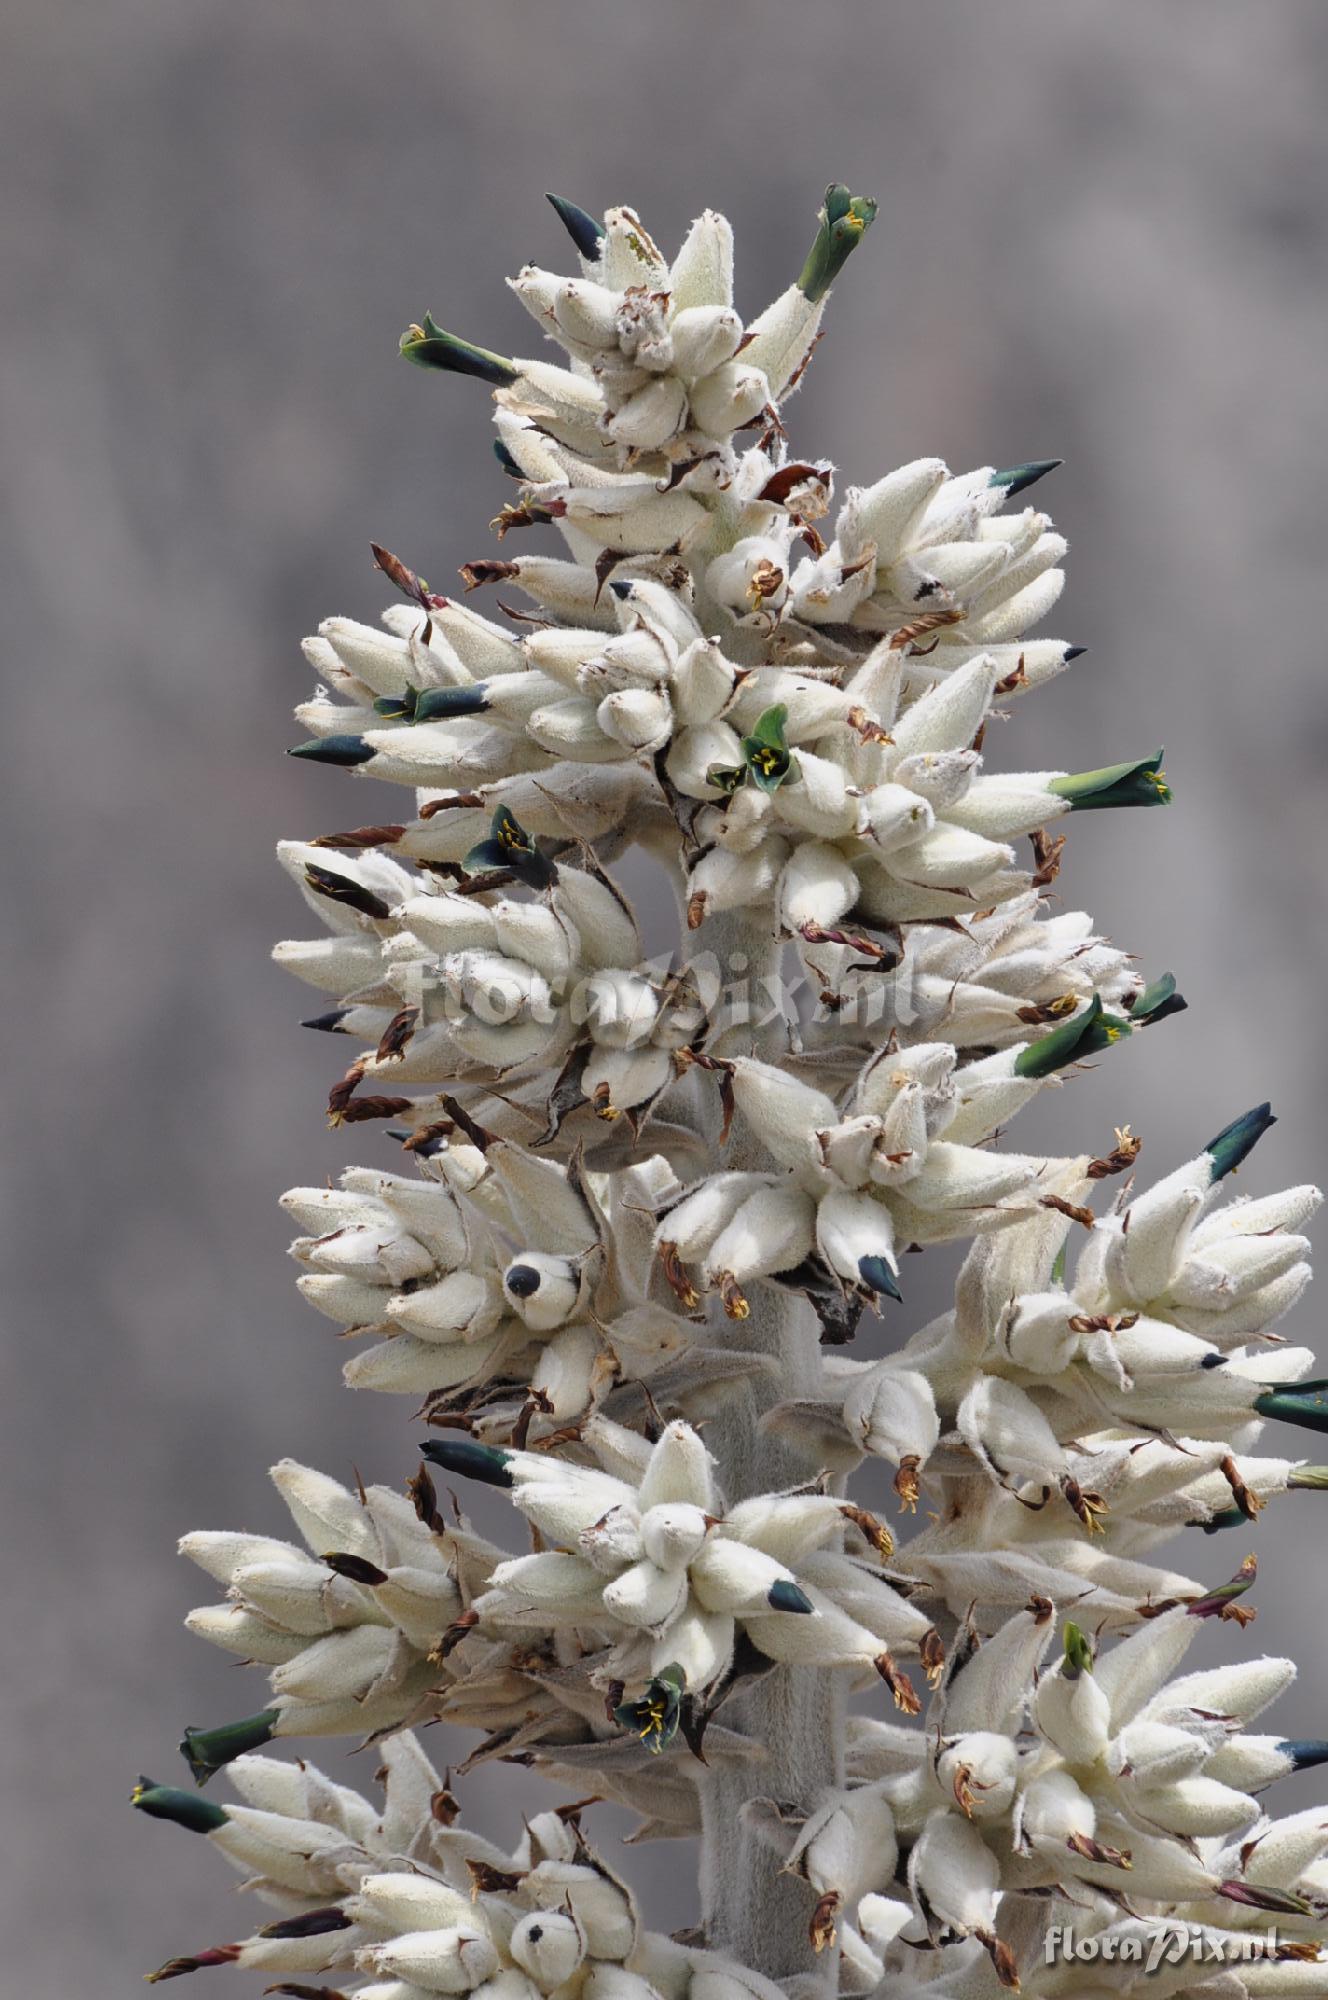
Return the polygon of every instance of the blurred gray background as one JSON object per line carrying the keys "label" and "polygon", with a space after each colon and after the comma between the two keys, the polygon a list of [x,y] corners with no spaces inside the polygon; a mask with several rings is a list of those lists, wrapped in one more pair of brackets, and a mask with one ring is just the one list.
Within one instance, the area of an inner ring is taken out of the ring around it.
{"label": "blurred gray background", "polygon": [[[6,318],[0,390],[4,443],[5,786],[9,1324],[4,1363],[3,1952],[6,1992],[31,2000],[130,1996],[148,1966],[248,1928],[222,1868],[190,1837],[129,1812],[134,1773],[175,1774],[178,1729],[259,1707],[262,1685],[180,1632],[181,1613],[205,1595],[172,1550],[193,1525],[280,1527],[263,1468],[282,1452],[395,1481],[413,1464],[405,1404],[342,1391],[333,1337],[294,1295],[277,1193],[388,1149],[372,1130],[329,1136],[319,1107],[344,1046],[297,1030],[303,995],[267,965],[269,943],[301,920],[270,855],[275,838],[388,815],[385,796],[282,757],[307,686],[297,641],[330,611],[374,618],[386,596],[367,556],[373,536],[444,584],[504,498],[479,385],[423,376],[395,359],[398,330],[424,309],[496,348],[531,338],[503,274],[568,252],[542,191],[637,204],[667,245],[707,203],[738,228],[740,305],[754,311],[797,270],[829,177],[880,196],[881,220],[838,289],[828,337],[790,418],[794,442],[861,482],[924,452],[963,466],[1059,454],[1068,463],[1038,494],[1073,540],[1069,588],[1051,628],[1092,650],[988,746],[1007,767],[1086,767],[1167,744],[1176,809],[1077,823],[1060,887],[1154,969],[1175,967],[1193,1008],[1030,1116],[1020,1141],[1100,1145],[1128,1118],[1156,1174],[1266,1094],[1284,1115],[1247,1174],[1256,1192],[1315,1174],[1328,1084],[1319,985],[1325,905],[1324,525],[1328,13],[1319,0],[1086,4],[766,0],[448,4],[446,0],[9,0],[0,101]],[[1324,1521],[1301,1495],[1256,1540],[1267,1558],[1256,1639],[1300,1653],[1306,1672],[1278,1717],[1292,1735],[1324,1732]],[[630,1863],[664,1922],[691,1910],[682,1853],[652,1848]],[[515,1836],[511,1779],[468,1783],[466,1809]],[[1224,1576],[1245,1551],[1230,1536],[1188,1552],[1203,1575]]]}

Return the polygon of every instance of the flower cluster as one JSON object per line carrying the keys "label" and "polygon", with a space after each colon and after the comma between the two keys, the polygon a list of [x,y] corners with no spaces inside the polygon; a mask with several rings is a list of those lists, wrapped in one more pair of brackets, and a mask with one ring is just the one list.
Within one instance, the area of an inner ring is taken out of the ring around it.
{"label": "flower cluster", "polygon": [[[875,1670],[886,1681],[900,1707],[916,1713],[917,1696],[893,1663],[892,1648],[919,1654],[931,1668],[940,1663],[940,1641],[929,1620],[879,1576],[879,1555],[891,1546],[886,1531],[862,1510],[823,1492],[759,1497],[724,1510],[707,1449],[691,1426],[675,1420],[643,1457],[638,1477],[629,1479],[539,1455],[444,1438],[425,1442],[423,1455],[435,1464],[511,1489],[514,1503],[551,1547],[498,1565],[473,1608],[478,1630],[519,1620],[531,1630],[601,1633],[614,1642],[598,1673],[609,1683],[651,1683],[670,1675],[678,1689],[704,1695],[730,1672],[739,1631],[768,1661]],[[850,1555],[843,1548],[847,1528],[860,1546]],[[655,1728],[660,1748],[673,1732]]]}
{"label": "flower cluster", "polygon": [[[577,1808],[534,1815],[512,1854],[459,1824],[459,1805],[411,1734],[397,1734],[381,1745],[385,1798],[381,1809],[308,1763],[294,1765],[251,1753],[235,1758],[227,1774],[240,1802],[225,1805],[143,1778],[132,1795],[139,1810],[201,1833],[249,1878],[244,1886],[284,1913],[241,1941],[172,1959],[148,1976],[152,1984],[218,1965],[275,1975],[370,1974],[370,1983],[357,1989],[368,2000],[403,2000],[416,1994],[479,1994],[486,2000],[527,2000],[575,1990],[599,2000],[643,2000],[654,1992],[675,2000],[779,2000],[780,1988],[714,1953],[684,1945],[642,1926],[634,1898],[584,1841]],[[267,1990],[307,1994],[331,1989],[282,1984]]]}
{"label": "flower cluster", "polygon": [[[1084,650],[1032,632],[1060,598],[1065,540],[1024,496],[1054,460],[957,474],[926,458],[837,496],[833,466],[792,452],[785,413],[814,349],[828,289],[874,219],[875,204],[832,185],[799,278],[749,324],[735,311],[729,225],[703,214],[670,264],[633,211],[554,204],[580,258],[573,276],[527,266],[512,287],[559,357],[510,358],[422,321],[401,342],[408,360],[491,387],[500,466],[517,488],[494,522],[504,553],[467,562],[459,601],[380,548],[376,564],[402,595],[379,629],[334,617],[304,647],[319,680],[295,755],[415,789],[411,809],[279,850],[324,935],[279,945],[276,957],[330,1003],[307,1024],[358,1044],[328,1103],[333,1124],[388,1123],[405,1171],[360,1167],[285,1195],[305,1299],[356,1340],[347,1382],[411,1396],[428,1431],[407,1497],[282,1464],[274,1476],[304,1545],[254,1534],[191,1534],[183,1547],[227,1592],[189,1624],[271,1674],[270,1706],[182,1745],[199,1784],[229,1764],[242,1805],[142,1782],[139,1807],[205,1833],[287,1913],[243,1942],[170,1963],[157,1978],[223,1962],[294,1977],[274,1991],[341,2000],[307,1978],[350,1973],[366,2000],[483,1992],[494,2000],[808,2000],[833,1992],[987,2000],[1004,1989],[1088,1998],[1082,1969],[1047,1948],[1071,1924],[1124,1992],[1177,1925],[1220,1952],[1275,1920],[1277,1947],[1206,1979],[1175,1959],[1146,1988],[1212,2000],[1327,1991],[1328,1841],[1320,1814],[1269,1815],[1263,1791],[1328,1748],[1251,1731],[1293,1671],[1278,1659],[1178,1670],[1202,1628],[1249,1623],[1252,1556],[1225,1582],[1167,1567],[1159,1546],[1183,1527],[1255,1529],[1266,1504],[1328,1486],[1328,1469],[1264,1450],[1268,1423],[1328,1431],[1328,1386],[1276,1328],[1305,1290],[1314,1188],[1227,1199],[1272,1113],[1237,1116],[1173,1173],[1136,1187],[1140,1134],[1064,1157],[1012,1150],[1004,1131],[1030,1101],[1184,1008],[1170,973],[1151,980],[1081,912],[1050,907],[1071,814],[1170,803],[1160,752],[1080,771],[1012,771],[987,755],[995,724]],[[465,1767],[501,1756],[636,1812],[639,1836],[702,1836],[702,1923],[679,1943],[643,1931],[632,1895],[584,1845],[576,1807],[534,1818],[513,1855],[468,1835],[407,1728],[440,1719],[483,1732]],[[384,1739],[385,1810],[259,1748],[304,1734]],[[633,849],[665,871],[677,901],[677,949],[652,961],[614,868]],[[493,1488],[525,1521],[530,1548],[509,1552],[438,1501],[437,1474]],[[908,1327],[906,1254],[967,1239],[950,1310]],[[844,1695],[884,1684],[898,1715],[845,1714]],[[468,601],[485,587],[525,595],[498,623]],[[890,1333],[882,1359],[849,1348],[869,1313]],[[509,538],[554,529],[561,553],[509,554]]]}

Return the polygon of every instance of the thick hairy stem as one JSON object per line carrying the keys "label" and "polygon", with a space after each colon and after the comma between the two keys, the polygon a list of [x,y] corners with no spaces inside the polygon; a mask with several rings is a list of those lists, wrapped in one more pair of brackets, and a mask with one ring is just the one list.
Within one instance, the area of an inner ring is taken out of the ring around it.
{"label": "thick hairy stem", "polygon": [[702,1900],[708,1943],[774,1980],[810,1975],[829,1995],[837,1988],[838,1951],[829,1946],[817,1956],[808,1935],[817,1897],[804,1881],[784,1871],[779,1855],[742,1820],[743,1809],[752,1798],[769,1797],[803,1808],[841,1780],[845,1702],[840,1677],[823,1669],[780,1667],[760,1682],[744,1700],[722,1711],[726,1726],[739,1728],[768,1749],[766,1760],[709,1770],[702,1781]]}
{"label": "thick hairy stem", "polygon": [[[764,1748],[765,1756],[747,1763],[707,1769],[701,1780],[703,1833],[701,1884],[709,1943],[773,1978],[812,1974],[834,1992],[837,1952],[812,1950],[808,1929],[816,1898],[804,1883],[784,1873],[779,1855],[743,1820],[743,1809],[752,1798],[772,1798],[806,1810],[824,1789],[843,1782],[844,1698],[839,1676],[822,1670],[780,1666],[724,1708],[724,1722]],[[772,1357],[777,1368],[706,1425],[707,1444],[717,1460],[721,1486],[729,1502],[793,1485],[806,1478],[806,1463],[757,1427],[763,1411],[778,1400],[815,1393],[823,1368],[814,1317],[805,1301],[754,1285],[749,1318],[731,1323],[719,1318],[713,1337]],[[726,1037],[729,1046],[777,1060],[783,1046],[783,1024],[757,1025],[771,1001],[765,983],[779,971],[780,948],[765,924],[728,914],[707,921],[696,937],[696,953],[712,954],[724,983],[749,981],[754,1020]],[[764,1168],[771,1164],[739,1122],[731,1136],[724,1163],[739,1168]]]}
{"label": "thick hairy stem", "polygon": [[[710,1944],[775,1979],[806,1973],[823,1978],[827,1993],[834,1991],[837,1954],[832,1948],[815,1955],[808,1934],[816,1898],[806,1884],[782,1871],[780,1856],[742,1819],[743,1807],[753,1798],[773,1798],[805,1811],[825,1788],[843,1783],[844,1697],[840,1675],[819,1668],[780,1666],[753,1684],[748,1694],[724,1707],[723,1721],[764,1747],[763,1759],[708,1769],[702,1777],[702,1900]],[[812,1315],[805,1302],[765,1291],[735,1331],[745,1345],[770,1354],[779,1362],[778,1377],[707,1426],[707,1442],[717,1458],[725,1494],[734,1499],[796,1483],[807,1472],[780,1441],[762,1435],[755,1426],[763,1405],[813,1385],[821,1367]]]}

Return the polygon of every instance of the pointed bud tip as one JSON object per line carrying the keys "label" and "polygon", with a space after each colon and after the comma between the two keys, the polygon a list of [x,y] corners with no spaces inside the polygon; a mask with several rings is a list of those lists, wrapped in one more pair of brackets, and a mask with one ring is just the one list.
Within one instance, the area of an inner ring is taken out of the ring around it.
{"label": "pointed bud tip", "polygon": [[1068,1678],[1075,1679],[1085,1672],[1093,1672],[1093,1655],[1092,1648],[1083,1630],[1072,1621],[1066,1620],[1063,1630],[1064,1652],[1061,1667],[1062,1673]]}
{"label": "pointed bud tip", "polygon": [[1131,1034],[1130,1023],[1123,1017],[1107,1014],[1100,995],[1095,994],[1088,1006],[1051,1029],[1037,1040],[1026,1044],[1014,1059],[1013,1067],[1015,1075],[1031,1080],[1040,1080],[1069,1065],[1104,1051]]}
{"label": "pointed bud tip", "polygon": [[1054,458],[1042,461],[1028,461],[1014,466],[993,471],[988,480],[988,487],[1003,489],[1008,499],[1026,490],[1063,464],[1063,459]]}
{"label": "pointed bud tip", "polygon": [[305,1019],[300,1022],[302,1028],[323,1032],[337,1032],[350,1009],[338,1008],[317,1016]]}
{"label": "pointed bud tip", "polygon": [[820,216],[820,227],[796,284],[810,304],[818,304],[823,299],[854,249],[876,218],[879,206],[873,198],[853,195],[845,184],[835,183],[827,188]]}
{"label": "pointed bud tip", "polygon": [[1161,768],[1164,751],[1160,749],[1153,755],[1090,771],[1067,774],[1051,778],[1046,786],[1050,793],[1067,801],[1072,811],[1168,805],[1173,801],[1173,793]]}
{"label": "pointed bud tip", "polygon": [[274,1707],[249,1717],[211,1729],[186,1728],[178,1748],[200,1786],[233,1759],[259,1748],[271,1740],[281,1712]]}
{"label": "pointed bud tip", "polygon": [[887,1296],[902,1303],[902,1293],[898,1284],[896,1275],[884,1257],[877,1255],[870,1255],[859,1258],[858,1269],[861,1282],[875,1294]]}
{"label": "pointed bud tip", "polygon": [[782,1612],[803,1615],[813,1614],[814,1607],[809,1597],[796,1583],[788,1579],[778,1579],[771,1586],[767,1595],[767,1601],[772,1609]]}
{"label": "pointed bud tip", "polygon": [[131,1794],[132,1805],[150,1817],[166,1820],[195,1832],[206,1833],[212,1832],[227,1822],[228,1814],[221,1806],[182,1789],[158,1784],[146,1777],[140,1777]]}
{"label": "pointed bud tip", "polygon": [[500,1448],[485,1445],[473,1438],[463,1435],[424,1440],[420,1448],[422,1457],[443,1470],[499,1487],[512,1487],[513,1479],[508,1467],[512,1454]]}
{"label": "pointed bud tip", "polygon": [[414,723],[468,716],[485,712],[489,709],[487,686],[483,681],[470,684],[429,689],[418,694],[415,699],[411,719]]}
{"label": "pointed bud tip", "polygon": [[1203,1149],[1212,1159],[1212,1177],[1214,1184],[1237,1170],[1271,1126],[1277,1122],[1268,1100],[1234,1120],[1220,1131]]}
{"label": "pointed bud tip", "polygon": [[495,387],[506,387],[517,379],[519,371],[511,360],[463,340],[439,326],[430,313],[426,313],[422,323],[412,323],[399,340],[399,353],[415,365],[483,380]]}
{"label": "pointed bud tip", "polygon": [[1187,1010],[1189,1004],[1177,990],[1174,973],[1166,972],[1155,981],[1146,986],[1129,1007],[1130,1021],[1136,1025],[1153,1024]]}
{"label": "pointed bud tip", "polygon": [[351,767],[368,762],[375,754],[374,749],[360,736],[352,734],[336,734],[318,739],[312,739],[289,749],[286,754],[291,757],[343,767]]}
{"label": "pointed bud tip", "polygon": [[1299,1427],[1318,1432],[1328,1432],[1328,1379],[1319,1379],[1287,1387],[1273,1386],[1256,1396],[1253,1406],[1255,1412],[1262,1417],[1289,1422]]}
{"label": "pointed bud tip", "polygon": [[1212,1515],[1207,1521],[1190,1524],[1201,1526],[1204,1533],[1211,1535],[1239,1526],[1248,1525],[1248,1516],[1242,1507],[1230,1506]]}
{"label": "pointed bud tip", "polygon": [[1279,1751],[1290,1759],[1292,1767],[1296,1772],[1328,1762],[1328,1741],[1317,1739],[1284,1739],[1276,1745]]}
{"label": "pointed bud tip", "polygon": [[563,224],[580,255],[588,261],[595,261],[600,253],[600,246],[605,232],[602,224],[580,206],[552,192],[547,192],[545,197]]}

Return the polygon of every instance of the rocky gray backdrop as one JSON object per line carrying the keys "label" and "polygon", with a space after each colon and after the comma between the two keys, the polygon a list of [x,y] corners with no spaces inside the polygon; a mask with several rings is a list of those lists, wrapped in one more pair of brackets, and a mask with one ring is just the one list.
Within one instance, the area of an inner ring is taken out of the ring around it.
{"label": "rocky gray backdrop", "polygon": [[[302,999],[265,958],[300,912],[270,856],[274,839],[371,817],[374,794],[282,757],[307,680],[297,640],[329,611],[373,618],[385,597],[367,557],[372,535],[439,581],[477,552],[503,496],[479,386],[419,374],[395,359],[398,330],[424,309],[497,348],[530,338],[503,274],[567,249],[541,193],[637,204],[668,243],[703,204],[724,207],[739,230],[741,305],[755,309],[797,269],[827,179],[879,195],[882,217],[839,288],[826,341],[790,418],[794,440],[861,481],[924,452],[964,465],[1060,454],[1068,463],[1039,493],[1075,544],[1057,629],[1091,652],[990,747],[1009,765],[1082,768],[1168,744],[1176,809],[1076,825],[1061,886],[1146,962],[1177,969],[1193,1009],[1029,1116],[1028,1140],[1101,1145],[1128,1118],[1156,1174],[1266,1094],[1284,1117],[1247,1172],[1258,1190],[1322,1172],[1325,1097],[1324,526],[1328,13],[1317,0],[1046,5],[1046,0],[673,0],[455,6],[447,0],[10,0],[0,98],[6,322],[0,389],[4,443],[5,807],[9,1316],[4,1379],[3,1968],[15,2000],[132,1995],[146,1967],[249,1928],[221,1866],[186,1835],[130,1814],[135,1773],[175,1774],[178,1730],[259,1706],[259,1683],[182,1635],[179,1618],[203,1593],[171,1551],[192,1525],[278,1526],[263,1468],[282,1452],[396,1481],[413,1463],[404,1405],[344,1393],[329,1327],[296,1301],[276,1194],[386,1148],[370,1131],[329,1136],[319,1106],[342,1047],[297,1029]],[[1256,1639],[1298,1652],[1306,1672],[1280,1718],[1294,1735],[1324,1732],[1325,1518],[1301,1495],[1254,1542],[1266,1556]],[[628,1858],[658,1921],[684,1923],[692,1906],[684,1856],[660,1847]],[[466,1808],[501,1834],[518,1830],[512,1777],[465,1784]],[[1245,1551],[1228,1537],[1190,1552],[1202,1574],[1225,1575]]]}

